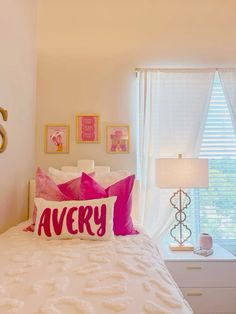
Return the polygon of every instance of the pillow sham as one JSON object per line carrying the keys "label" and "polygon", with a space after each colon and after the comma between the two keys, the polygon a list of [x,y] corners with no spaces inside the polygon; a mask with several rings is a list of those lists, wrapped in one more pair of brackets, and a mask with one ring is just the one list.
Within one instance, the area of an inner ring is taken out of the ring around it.
{"label": "pillow sham", "polygon": [[81,178],[80,185],[79,198],[85,200],[96,199],[108,197],[113,196],[118,196],[114,206],[113,223],[113,230],[115,235],[122,235],[137,234],[138,232],[134,228],[131,216],[132,202],[132,192],[135,176],[131,175],[111,185],[105,189],[97,182],[91,177],[85,173],[82,173]]}
{"label": "pillow sham", "polygon": [[37,217],[34,232],[35,236],[50,239],[63,239],[76,238],[94,240],[109,240],[113,238],[113,207],[117,197],[102,198],[93,200],[73,201],[63,201],[59,202],[55,201],[48,201],[41,198],[35,198],[35,203],[37,207]]}

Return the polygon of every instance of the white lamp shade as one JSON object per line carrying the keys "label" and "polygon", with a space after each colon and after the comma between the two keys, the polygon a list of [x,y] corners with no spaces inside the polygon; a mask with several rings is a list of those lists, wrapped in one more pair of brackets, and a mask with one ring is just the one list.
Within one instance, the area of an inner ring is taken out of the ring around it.
{"label": "white lamp shade", "polygon": [[157,186],[161,188],[208,188],[208,159],[188,158],[161,158],[156,160]]}

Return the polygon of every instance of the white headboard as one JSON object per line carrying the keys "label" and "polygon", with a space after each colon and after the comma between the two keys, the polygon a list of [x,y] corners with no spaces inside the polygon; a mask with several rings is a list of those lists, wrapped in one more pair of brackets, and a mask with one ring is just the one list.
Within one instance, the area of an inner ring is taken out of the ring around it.
{"label": "white headboard", "polygon": [[[78,160],[77,166],[67,166],[61,167],[61,170],[67,172],[71,172],[75,171],[79,172],[82,171],[100,173],[105,173],[110,172],[110,167],[108,166],[95,166],[94,161],[92,160]],[[139,181],[135,180],[133,189],[132,202],[132,218],[137,221],[139,221],[140,215],[140,209],[139,205],[140,197],[140,188]],[[30,180],[29,187],[29,218],[31,218],[33,213],[34,208],[35,186],[35,180],[33,179],[34,180]]]}

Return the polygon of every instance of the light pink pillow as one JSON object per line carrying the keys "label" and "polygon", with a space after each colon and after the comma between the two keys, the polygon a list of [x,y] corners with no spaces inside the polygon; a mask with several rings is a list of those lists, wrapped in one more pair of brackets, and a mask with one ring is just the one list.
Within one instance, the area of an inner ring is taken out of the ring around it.
{"label": "light pink pillow", "polygon": [[[58,185],[46,174],[44,170],[39,167],[38,166],[36,173],[35,182],[36,180],[36,187],[35,196],[39,198],[42,198],[46,200],[55,201],[78,200],[79,196],[78,192],[80,187],[80,177],[69,181],[62,184]],[[33,213],[33,224],[24,229],[26,230],[24,231],[33,231],[35,222],[36,220],[37,208],[35,205]]]}
{"label": "light pink pillow", "polygon": [[[42,198],[46,200],[57,201],[71,200],[70,199],[70,197],[66,196],[58,187],[54,181],[44,172],[44,170],[39,167],[38,166],[36,173],[36,179],[35,177],[36,184],[35,197]],[[36,219],[36,214],[37,210],[36,206],[35,206],[33,214],[33,223],[35,223]]]}
{"label": "light pink pillow", "polygon": [[84,200],[101,198],[113,196],[118,196],[114,206],[113,223],[113,230],[115,235],[123,235],[136,234],[139,232],[134,229],[132,220],[131,216],[132,202],[132,190],[134,182],[135,176],[131,175],[113,184],[105,189],[100,185],[92,178],[88,175],[83,172],[81,176],[80,187],[80,194],[79,198]]}
{"label": "light pink pillow", "polygon": [[35,198],[35,203],[37,207],[37,215],[34,233],[35,236],[49,239],[65,239],[76,238],[94,240],[109,240],[113,238],[113,210],[116,197],[110,197],[101,199],[77,201],[48,201],[41,198]]}

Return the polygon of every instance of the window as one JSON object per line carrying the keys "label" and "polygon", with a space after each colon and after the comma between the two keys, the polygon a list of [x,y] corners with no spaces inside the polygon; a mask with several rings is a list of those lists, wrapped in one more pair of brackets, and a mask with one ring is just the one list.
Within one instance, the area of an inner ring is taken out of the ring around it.
{"label": "window", "polygon": [[[175,70],[144,69],[138,73],[138,108],[139,112],[138,119],[138,165],[144,190],[142,197],[142,217],[144,225],[157,237],[161,236],[169,225],[170,217],[174,212],[167,198],[171,191],[159,191],[155,186],[155,158],[159,156],[164,157],[173,157],[180,153],[193,156],[199,127],[202,123],[202,117],[204,117],[204,128],[199,157],[209,159],[209,189],[190,190],[192,203],[187,209],[187,223],[191,228],[193,235],[192,240],[197,240],[199,233],[207,232],[213,235],[214,240],[226,246],[236,245],[236,139],[230,113],[224,95],[218,73],[214,77],[215,69],[210,69],[206,71],[187,69]],[[228,77],[232,91],[236,76],[236,69]],[[209,91],[212,93],[206,118],[203,107],[209,99]],[[214,75],[213,89],[211,89],[212,79]],[[161,206],[156,206],[159,201]],[[232,109],[235,104],[233,100]]]}
{"label": "window", "polygon": [[200,158],[209,158],[209,188],[192,192],[194,200],[191,210],[190,220],[190,224],[194,225],[194,233],[196,236],[200,232],[208,232],[213,236],[215,241],[224,245],[229,246],[236,244],[236,154],[236,140],[229,111],[226,102],[218,74],[215,76],[211,99],[203,136],[200,153]]}

